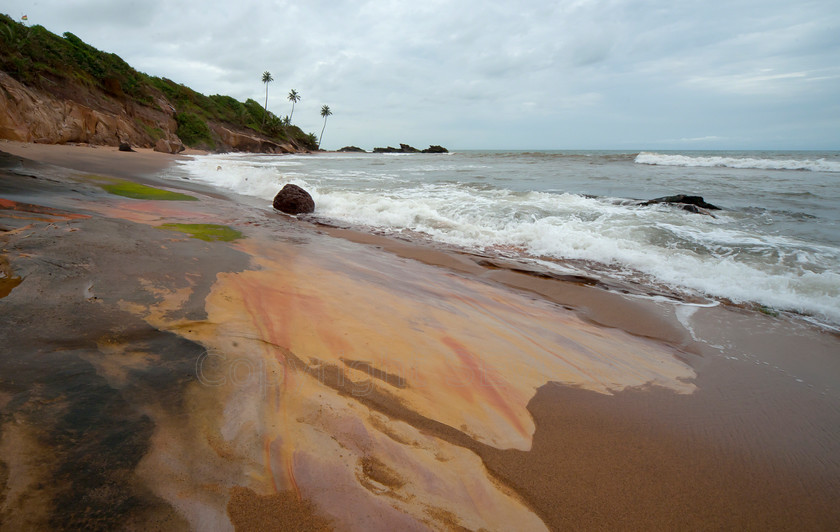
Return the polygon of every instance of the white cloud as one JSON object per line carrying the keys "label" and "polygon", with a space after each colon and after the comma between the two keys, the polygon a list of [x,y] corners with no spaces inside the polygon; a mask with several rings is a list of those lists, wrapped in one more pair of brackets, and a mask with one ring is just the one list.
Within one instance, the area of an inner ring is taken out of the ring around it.
{"label": "white cloud", "polygon": [[[806,91],[807,86],[802,83],[817,80],[808,72],[776,72],[771,68],[750,72],[704,76],[698,76],[687,79],[686,83],[696,85],[713,90],[723,92],[728,92],[747,95],[768,94],[791,94]],[[822,79],[834,79],[822,77]]]}

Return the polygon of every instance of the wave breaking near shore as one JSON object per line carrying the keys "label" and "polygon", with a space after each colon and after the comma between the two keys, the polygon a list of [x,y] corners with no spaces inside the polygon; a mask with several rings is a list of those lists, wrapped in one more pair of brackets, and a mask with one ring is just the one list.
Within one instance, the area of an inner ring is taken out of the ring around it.
{"label": "wave breaking near shore", "polygon": [[[386,157],[366,154],[275,157],[231,154],[202,157],[183,163],[181,177],[199,180],[267,203],[286,182],[308,189],[315,200],[317,218],[327,223],[439,243],[528,261],[549,269],[593,275],[649,286],[665,286],[689,296],[700,295],[812,316],[820,322],[840,324],[840,244],[831,228],[840,225],[833,203],[840,201],[840,193],[831,173],[781,170],[770,180],[748,174],[741,168],[724,168],[724,175],[711,174],[704,161],[736,159],[748,165],[761,160],[748,154],[731,157],[665,156],[643,152],[635,160],[612,153],[572,153],[557,157],[534,158],[533,154],[470,152],[439,158],[432,156]],[[665,205],[640,206],[637,200],[674,193],[674,185],[687,192],[704,194],[708,200],[725,208],[713,217],[691,213]],[[637,162],[642,155],[666,163],[660,166]],[[697,162],[697,167],[673,167],[667,162]],[[736,204],[733,193],[748,197],[751,205]],[[788,158],[766,159],[783,168]],[[821,196],[809,193],[820,188]]]}
{"label": "wave breaking near shore", "polygon": [[821,172],[840,172],[840,160],[830,160],[826,158],[819,158],[815,159],[803,158],[732,156],[722,156],[712,155],[702,156],[675,154],[664,154],[653,152],[640,152],[634,161],[639,164],[690,167],[723,167],[739,169],[786,170],[801,170]]}

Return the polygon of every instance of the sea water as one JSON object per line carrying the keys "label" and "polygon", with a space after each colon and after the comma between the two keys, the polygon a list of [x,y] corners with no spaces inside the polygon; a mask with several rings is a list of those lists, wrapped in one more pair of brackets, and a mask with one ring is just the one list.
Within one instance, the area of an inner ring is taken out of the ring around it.
{"label": "sea water", "polygon": [[[334,153],[307,155],[226,154],[202,156],[181,162],[167,177],[195,180],[237,193],[241,200],[268,207],[275,193],[288,182],[308,189],[316,202],[316,217],[327,223],[439,242],[470,250],[504,255],[539,263],[542,267],[582,273],[671,288],[679,293],[696,294],[796,313],[828,325],[840,325],[840,152],[747,152],[469,151],[446,154],[376,154]],[[722,208],[711,216],[688,212],[670,205],[639,206],[637,201],[681,193],[704,196],[705,200]]]}

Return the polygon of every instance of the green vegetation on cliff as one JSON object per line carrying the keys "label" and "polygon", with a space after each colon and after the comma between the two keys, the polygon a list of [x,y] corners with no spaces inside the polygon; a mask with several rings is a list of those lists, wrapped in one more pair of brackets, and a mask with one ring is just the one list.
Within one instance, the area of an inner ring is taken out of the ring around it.
{"label": "green vegetation on cliff", "polygon": [[250,99],[243,103],[229,96],[218,95],[206,96],[166,78],[153,77],[137,71],[115,54],[103,52],[85,43],[76,36],[68,32],[59,37],[39,25],[28,27],[15,21],[6,15],[0,13],[0,69],[25,85],[41,89],[62,98],[73,99],[86,91],[98,91],[107,99],[123,105],[127,102],[154,108],[166,105],[163,98],[174,108],[178,128],[176,132],[186,145],[214,149],[216,143],[208,123],[213,122],[239,129],[249,129],[277,143],[289,142],[308,149],[317,149],[311,138],[296,126],[282,124],[280,119],[271,112],[264,118],[264,110],[260,104]]}
{"label": "green vegetation on cliff", "polygon": [[177,134],[184,143],[191,146],[204,145],[211,145],[214,143],[211,132],[205,121],[196,114],[189,112],[180,112],[175,117],[178,125]]}

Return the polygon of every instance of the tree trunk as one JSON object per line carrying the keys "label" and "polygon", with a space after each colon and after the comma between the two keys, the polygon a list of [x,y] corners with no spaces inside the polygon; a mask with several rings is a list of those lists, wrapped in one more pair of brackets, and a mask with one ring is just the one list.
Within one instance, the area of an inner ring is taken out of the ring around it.
{"label": "tree trunk", "polygon": [[268,83],[266,83],[266,96],[264,109],[264,113],[262,122],[262,126],[264,126],[266,118],[267,112],[268,89]]}
{"label": "tree trunk", "polygon": [[321,138],[322,140],[324,130],[326,125],[327,117],[325,117],[324,126],[323,124],[321,135],[320,135],[318,144],[319,150],[321,147]]}

